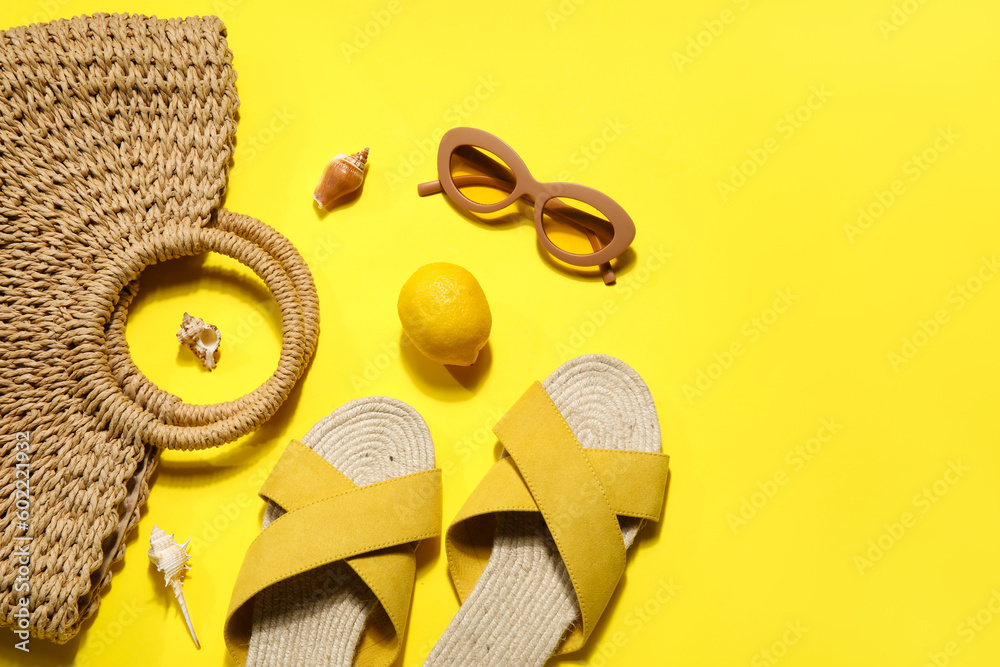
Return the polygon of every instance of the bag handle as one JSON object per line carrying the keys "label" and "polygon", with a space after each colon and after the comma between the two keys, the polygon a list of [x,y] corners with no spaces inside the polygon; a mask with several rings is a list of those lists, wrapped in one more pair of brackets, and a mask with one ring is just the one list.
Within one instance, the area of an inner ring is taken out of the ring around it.
{"label": "bag handle", "polygon": [[[172,394],[162,391],[138,369],[131,357],[125,335],[128,309],[138,290],[138,280],[134,280],[125,287],[115,307],[107,337],[108,353],[111,367],[117,381],[123,388],[126,394],[144,409],[151,411],[163,423],[187,426],[201,426],[232,416],[252,403],[261,388],[233,401],[218,404],[198,405],[185,404]],[[219,211],[214,227],[233,232],[264,248],[279,261],[291,280],[304,311],[318,314],[318,301],[315,288],[309,268],[293,245],[283,236],[268,226],[252,218],[224,210]],[[305,317],[305,338],[307,346],[303,354],[307,360],[312,358],[318,334],[318,317]]]}
{"label": "bag handle", "polygon": [[[287,397],[315,351],[318,338],[318,300],[311,275],[303,259],[286,238],[258,220],[221,209],[210,227],[169,226],[156,229],[140,238],[130,238],[122,252],[113,258],[114,266],[100,272],[88,293],[87,308],[104,315],[80,337],[87,346],[85,373],[81,378],[85,406],[99,417],[101,428],[111,428],[140,437],[147,443],[169,449],[201,449],[229,442],[254,430],[271,417]],[[178,397],[157,387],[133,364],[124,335],[128,307],[136,293],[135,282],[143,270],[151,264],[208,251],[224,254],[250,267],[265,283],[278,303],[282,321],[282,349],[277,369],[259,388],[238,399],[223,403],[203,405],[186,404]]]}

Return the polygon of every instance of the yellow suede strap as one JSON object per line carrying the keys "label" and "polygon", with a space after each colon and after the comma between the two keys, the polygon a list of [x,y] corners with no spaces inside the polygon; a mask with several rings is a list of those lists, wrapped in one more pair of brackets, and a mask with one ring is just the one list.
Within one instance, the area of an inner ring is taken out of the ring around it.
{"label": "yellow suede strap", "polygon": [[496,463],[469,498],[449,528],[446,541],[451,574],[462,602],[468,597],[489,560],[494,533],[496,512],[511,511],[540,512],[551,532],[572,581],[582,613],[582,624],[573,628],[559,652],[566,653],[582,648],[608,603],[625,567],[625,545],[616,515],[658,521],[662,508],[668,473],[668,456],[658,453],[617,450],[583,449],[543,387],[537,381],[493,428],[509,455]]}
{"label": "yellow suede strap", "polygon": [[374,593],[392,626],[390,631],[376,623],[368,623],[356,657],[355,665],[389,667],[397,657],[408,616],[416,566],[413,543],[439,534],[441,521],[441,470],[433,469],[359,487],[311,449],[297,441],[290,442],[261,489],[260,495],[277,503],[287,512],[265,528],[249,547],[235,585],[225,624],[225,641],[234,659],[240,666],[245,663],[250,636],[254,595],[275,583],[329,563],[345,560]]}

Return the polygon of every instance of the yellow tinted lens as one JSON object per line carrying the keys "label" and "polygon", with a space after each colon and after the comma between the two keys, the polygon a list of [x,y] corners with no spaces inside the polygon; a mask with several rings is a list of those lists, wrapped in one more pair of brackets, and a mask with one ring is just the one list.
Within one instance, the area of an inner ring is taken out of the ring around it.
{"label": "yellow tinted lens", "polygon": [[593,254],[610,243],[614,234],[613,228],[605,215],[593,206],[572,198],[559,197],[550,199],[546,202],[542,217],[543,229],[549,240],[558,248],[571,254],[582,255]]}
{"label": "yellow tinted lens", "polygon": [[474,203],[485,205],[497,204],[507,198],[514,188],[515,178],[509,167],[498,157],[489,151],[481,148],[466,145],[457,147],[452,153],[450,162],[451,176],[460,193]]}

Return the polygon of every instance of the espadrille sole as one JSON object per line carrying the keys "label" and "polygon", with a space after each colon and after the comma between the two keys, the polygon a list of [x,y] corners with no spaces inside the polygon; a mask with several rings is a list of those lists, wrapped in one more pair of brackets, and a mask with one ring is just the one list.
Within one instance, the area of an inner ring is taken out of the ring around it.
{"label": "espadrille sole", "polygon": [[[580,621],[580,611],[573,585],[550,532],[540,514],[524,512],[499,513],[491,555],[480,578],[425,662],[429,666],[507,666],[531,667],[543,665],[557,649],[569,629]],[[654,402],[644,382],[632,368],[620,360],[604,355],[585,355],[565,363],[541,384],[584,449],[613,449],[660,452],[660,432]],[[626,548],[632,544],[641,524],[641,519],[618,517]]]}
{"label": "espadrille sole", "polygon": [[[359,577],[343,560],[296,575],[262,591],[254,600],[252,632],[246,664],[255,666],[324,665],[346,667],[352,664],[369,616],[376,605],[376,598]],[[418,413],[405,403],[386,397],[370,397],[349,402],[316,424],[301,441],[340,471],[359,487],[434,468],[434,449],[428,428]],[[283,509],[269,502],[263,521],[262,530],[283,514]],[[363,517],[360,521],[369,521],[374,517]]]}

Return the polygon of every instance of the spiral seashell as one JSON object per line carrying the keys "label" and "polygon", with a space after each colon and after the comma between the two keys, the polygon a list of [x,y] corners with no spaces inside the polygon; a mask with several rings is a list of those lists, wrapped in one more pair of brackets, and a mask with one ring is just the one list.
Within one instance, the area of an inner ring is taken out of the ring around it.
{"label": "spiral seashell", "polygon": [[192,625],[182,589],[184,571],[191,568],[186,563],[192,557],[185,551],[190,539],[182,545],[174,541],[174,534],[168,534],[154,524],[150,538],[150,548],[148,556],[160,572],[164,575],[165,585],[171,586],[180,606],[188,628],[196,647],[200,649],[200,644]]}
{"label": "spiral seashell", "polygon": [[206,322],[200,318],[192,317],[185,311],[181,326],[176,335],[178,341],[192,350],[206,368],[213,370],[216,364],[215,355],[221,343],[221,334],[218,328]]}
{"label": "spiral seashell", "polygon": [[352,155],[338,154],[327,165],[319,183],[314,192],[313,197],[319,208],[328,208],[336,200],[358,189],[363,184],[369,151],[367,146],[361,151]]}

